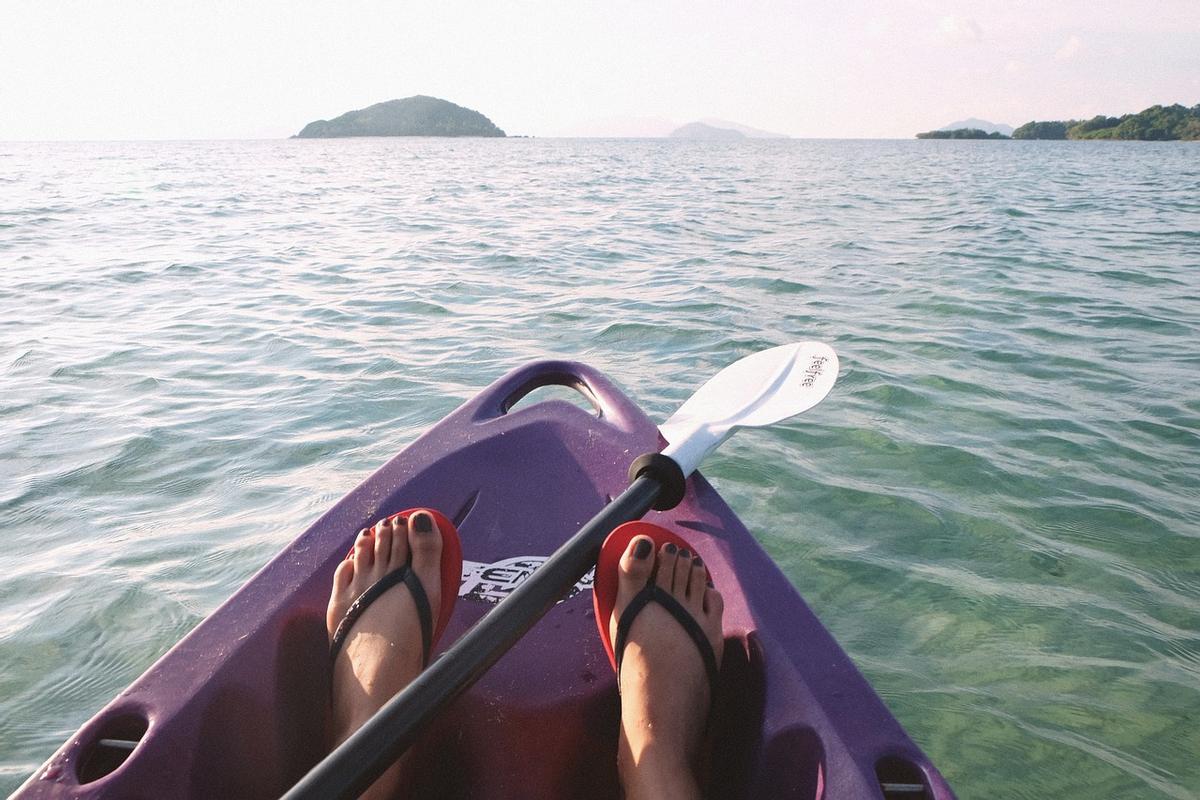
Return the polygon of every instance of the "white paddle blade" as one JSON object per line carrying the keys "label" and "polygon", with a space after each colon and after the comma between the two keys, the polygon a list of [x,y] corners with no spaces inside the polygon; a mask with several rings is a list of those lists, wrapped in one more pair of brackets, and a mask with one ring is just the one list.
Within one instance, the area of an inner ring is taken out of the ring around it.
{"label": "white paddle blade", "polygon": [[801,342],[776,347],[747,356],[725,368],[706,383],[676,411],[659,429],[669,446],[662,453],[672,458],[681,468],[685,476],[690,475],[704,458],[737,428],[766,426],[803,412],[818,404],[830,391],[836,380],[839,368],[838,358],[832,348],[821,342]]}

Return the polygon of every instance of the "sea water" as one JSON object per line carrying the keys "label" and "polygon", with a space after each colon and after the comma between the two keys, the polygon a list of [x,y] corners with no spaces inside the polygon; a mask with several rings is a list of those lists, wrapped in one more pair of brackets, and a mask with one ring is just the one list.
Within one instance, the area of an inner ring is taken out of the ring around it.
{"label": "sea water", "polygon": [[0,156],[0,791],[12,790],[67,737],[349,489],[441,417],[508,369],[540,356],[580,358],[602,369],[659,420],[723,365],[762,348],[799,339],[823,339],[838,348],[843,374],[828,400],[799,419],[734,438],[702,467],[963,798],[1194,798],[1200,784],[1200,147],[1184,143],[898,141],[375,140],[2,144]]}

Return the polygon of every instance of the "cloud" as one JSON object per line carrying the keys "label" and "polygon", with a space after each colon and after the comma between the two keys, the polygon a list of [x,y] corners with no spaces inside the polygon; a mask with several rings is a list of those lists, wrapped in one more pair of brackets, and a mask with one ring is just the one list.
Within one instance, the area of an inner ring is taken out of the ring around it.
{"label": "cloud", "polygon": [[938,30],[939,35],[945,40],[954,43],[972,43],[979,42],[983,37],[982,30],[976,21],[972,18],[957,16],[946,16],[939,21]]}
{"label": "cloud", "polygon": [[1072,34],[1056,52],[1055,57],[1057,60],[1064,61],[1072,59],[1081,51],[1083,44],[1080,38],[1076,35]]}

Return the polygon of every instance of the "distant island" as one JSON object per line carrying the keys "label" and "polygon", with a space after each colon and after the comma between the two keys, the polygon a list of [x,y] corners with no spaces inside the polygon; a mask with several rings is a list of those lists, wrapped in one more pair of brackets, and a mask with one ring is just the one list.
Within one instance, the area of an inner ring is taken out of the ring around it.
{"label": "distant island", "polygon": [[707,118],[675,128],[667,135],[671,138],[714,141],[734,141],[744,139],[788,139],[787,135],[767,131],[716,118]]}
{"label": "distant island", "polygon": [[977,118],[968,118],[963,120],[958,121],[941,126],[938,130],[943,131],[947,131],[963,129],[978,129],[988,133],[996,132],[1001,134],[1006,137],[1010,136],[1013,132],[1013,127],[1003,123],[995,123],[990,121]]}
{"label": "distant island", "polygon": [[372,136],[504,137],[505,133],[481,113],[438,98],[419,95],[375,104],[366,108],[347,112],[331,120],[320,120],[309,123],[293,138],[322,138]]}
{"label": "distant island", "polygon": [[734,141],[746,139],[746,135],[735,129],[718,127],[701,122],[694,122],[682,126],[669,133],[670,138],[712,141]]}
{"label": "distant island", "polygon": [[[1088,120],[1042,121],[1029,122],[1011,131],[1011,137],[1003,135],[1001,125],[990,132],[979,127],[958,127],[915,134],[918,139],[1004,139],[1033,140],[1135,140],[1139,141],[1200,140],[1200,103],[1190,108],[1177,104],[1169,106],[1154,105],[1136,114],[1127,114],[1117,118],[1099,115]],[[968,120],[967,122],[984,122],[981,120]]]}
{"label": "distant island", "polygon": [[1007,139],[1012,138],[996,131],[990,132],[976,128],[958,128],[949,130],[941,129],[916,134],[916,138],[921,139]]}

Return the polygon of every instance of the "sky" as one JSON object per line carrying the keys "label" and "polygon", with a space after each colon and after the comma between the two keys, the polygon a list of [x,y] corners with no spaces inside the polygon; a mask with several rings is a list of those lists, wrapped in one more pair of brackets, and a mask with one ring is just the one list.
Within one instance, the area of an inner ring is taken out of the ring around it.
{"label": "sky", "polygon": [[182,0],[86,2],[0,0],[0,140],[273,138],[296,134],[304,124],[389,99],[427,93],[478,110],[511,135],[612,135],[661,132],[662,128],[712,116],[798,137],[904,138],[969,116],[1017,126],[1031,120],[1127,114],[1157,103],[1200,104],[1200,0],[1064,0],[839,2],[682,2],[649,0],[470,2],[456,0],[307,2],[303,0]]}

